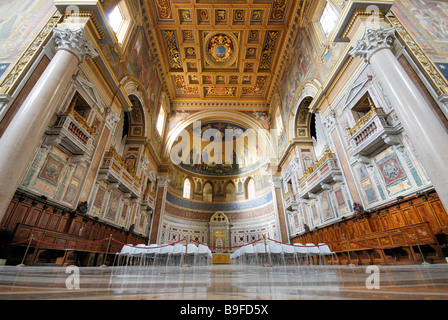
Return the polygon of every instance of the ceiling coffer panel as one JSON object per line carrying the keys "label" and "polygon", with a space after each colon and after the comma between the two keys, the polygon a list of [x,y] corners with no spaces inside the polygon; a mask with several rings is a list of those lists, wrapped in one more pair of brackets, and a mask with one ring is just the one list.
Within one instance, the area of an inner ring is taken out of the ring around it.
{"label": "ceiling coffer panel", "polygon": [[290,28],[302,1],[282,0],[221,1],[177,0],[146,0],[150,8],[158,46],[165,78],[170,79],[172,85],[168,86],[169,94],[175,104],[200,100],[214,102],[223,100],[236,102],[240,105],[245,102],[253,105],[254,102],[268,105],[268,99],[275,81],[286,39],[286,35],[290,34]]}

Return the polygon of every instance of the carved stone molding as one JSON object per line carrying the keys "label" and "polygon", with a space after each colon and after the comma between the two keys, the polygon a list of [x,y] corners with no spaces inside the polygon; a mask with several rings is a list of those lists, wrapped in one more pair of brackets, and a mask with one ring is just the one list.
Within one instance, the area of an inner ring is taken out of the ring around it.
{"label": "carved stone molding", "polygon": [[55,50],[66,50],[71,52],[76,55],[80,63],[85,59],[92,59],[98,56],[99,54],[93,46],[92,42],[87,38],[84,29],[73,30],[68,28],[64,29],[59,29],[55,28],[53,31],[53,35],[56,46]]}
{"label": "carved stone molding", "polygon": [[111,108],[107,108],[109,109],[106,109],[106,126],[113,132],[120,118]]}
{"label": "carved stone molding", "polygon": [[336,114],[334,110],[330,110],[328,114],[322,122],[323,125],[328,131],[335,126],[336,122],[337,122],[336,118]]}
{"label": "carved stone molding", "polygon": [[276,176],[272,176],[272,186],[275,188],[282,188],[283,177],[279,176],[274,175]]}
{"label": "carved stone molding", "polygon": [[157,179],[157,187],[167,188],[170,181],[169,177],[167,176],[158,176]]}
{"label": "carved stone molding", "polygon": [[362,39],[358,40],[354,47],[349,53],[351,56],[364,58],[367,63],[373,54],[380,50],[385,49],[392,49],[396,39],[395,34],[395,27],[381,27],[377,29],[366,29],[365,33]]}

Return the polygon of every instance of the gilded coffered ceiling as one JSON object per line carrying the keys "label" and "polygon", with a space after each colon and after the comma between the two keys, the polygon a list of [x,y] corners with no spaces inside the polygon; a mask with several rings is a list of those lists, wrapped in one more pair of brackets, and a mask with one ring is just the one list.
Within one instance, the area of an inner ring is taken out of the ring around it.
{"label": "gilded coffered ceiling", "polygon": [[300,26],[303,9],[307,4],[307,0],[236,0],[230,1],[208,0],[147,0],[145,4],[148,12],[153,40],[157,46],[160,66],[162,70],[165,86],[174,109],[183,109],[222,106],[239,108],[266,109],[275,87],[278,83],[284,56],[289,47],[288,43]]}

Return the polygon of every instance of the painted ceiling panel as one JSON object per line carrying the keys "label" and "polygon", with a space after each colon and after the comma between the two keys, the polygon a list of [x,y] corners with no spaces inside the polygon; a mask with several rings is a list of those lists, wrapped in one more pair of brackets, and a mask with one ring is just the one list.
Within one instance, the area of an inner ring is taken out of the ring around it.
{"label": "painted ceiling panel", "polygon": [[150,10],[163,70],[166,78],[171,80],[167,82],[170,99],[178,106],[196,100],[215,102],[219,101],[238,102],[239,106],[246,101],[248,105],[256,104],[267,107],[271,95],[288,35],[300,9],[307,1],[275,0],[240,0],[231,1],[209,0],[146,0]]}

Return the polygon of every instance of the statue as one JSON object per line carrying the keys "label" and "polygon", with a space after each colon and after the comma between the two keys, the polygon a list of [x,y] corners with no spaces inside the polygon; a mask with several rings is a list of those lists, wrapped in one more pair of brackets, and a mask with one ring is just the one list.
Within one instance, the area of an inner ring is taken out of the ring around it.
{"label": "statue", "polygon": [[88,210],[88,205],[87,201],[83,201],[85,202],[81,202],[78,204],[77,211],[82,214],[86,214]]}
{"label": "statue", "polygon": [[359,214],[363,212],[364,212],[364,210],[361,204],[355,202],[353,205],[354,214]]}

